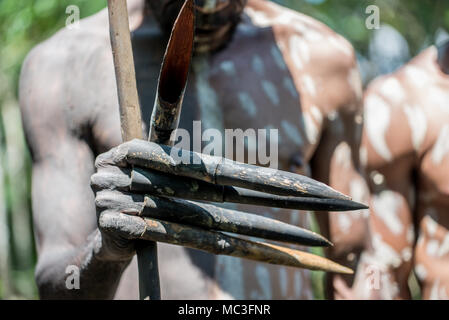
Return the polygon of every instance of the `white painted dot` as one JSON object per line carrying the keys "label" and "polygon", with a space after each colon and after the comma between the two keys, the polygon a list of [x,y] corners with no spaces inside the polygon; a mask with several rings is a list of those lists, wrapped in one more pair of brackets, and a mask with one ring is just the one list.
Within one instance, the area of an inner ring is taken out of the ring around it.
{"label": "white painted dot", "polygon": [[447,92],[442,90],[442,89],[435,87],[425,88],[428,92],[426,95],[426,99],[428,99],[429,103],[429,105],[434,106],[436,106],[439,110],[440,111],[445,113],[449,113],[449,96]]}
{"label": "white painted dot", "polygon": [[435,165],[439,165],[441,164],[443,160],[449,152],[449,125],[444,125],[440,132],[437,140],[432,150],[432,160]]}
{"label": "white painted dot", "polygon": [[438,249],[439,245],[437,240],[429,240],[426,249],[426,251],[428,255],[434,257],[432,256],[437,256]]}
{"label": "white painted dot", "polygon": [[374,171],[371,173],[372,181],[377,185],[382,185],[384,183],[385,179],[384,175],[383,175],[376,171]]}
{"label": "white painted dot", "polygon": [[310,95],[315,96],[317,92],[316,90],[316,86],[314,81],[310,75],[307,75],[303,76],[303,82],[305,90],[310,94]]}
{"label": "white painted dot", "polygon": [[408,80],[418,87],[419,89],[427,85],[430,80],[429,77],[425,71],[415,66],[410,65],[406,67],[405,72]]}
{"label": "white painted dot", "polygon": [[[357,202],[361,203],[367,201],[369,197],[369,192],[366,184],[364,180],[365,179],[358,177],[360,178],[354,178],[354,179],[350,181],[349,188],[350,192],[349,193],[352,199]],[[358,211],[357,214],[359,214]]]}
{"label": "white painted dot", "polygon": [[411,260],[412,256],[412,249],[409,247],[407,247],[403,249],[401,255],[402,255],[402,259],[406,262],[409,262]]}
{"label": "white painted dot", "polygon": [[425,114],[418,106],[405,104],[404,107],[404,111],[407,117],[409,125],[411,132],[413,146],[416,152],[419,150],[423,142],[426,135],[427,129],[427,120]]}
{"label": "white painted dot", "polygon": [[333,110],[332,111],[328,113],[327,117],[329,121],[335,121],[339,116],[337,111]]}
{"label": "white painted dot", "polygon": [[305,37],[308,41],[312,42],[316,42],[324,40],[324,38],[323,34],[316,30],[312,29],[307,29],[307,30],[304,34]]}
{"label": "white painted dot", "polygon": [[352,154],[350,146],[345,142],[342,142],[336,147],[335,152],[335,159],[336,163],[340,168],[344,168],[347,169],[350,167],[351,163]]}
{"label": "white painted dot", "polygon": [[352,224],[351,218],[348,214],[344,213],[340,213],[337,215],[337,219],[340,231],[345,234],[348,234],[350,231]]}
{"label": "white painted dot", "polygon": [[376,95],[372,94],[365,101],[365,114],[364,116],[367,134],[374,149],[382,158],[388,161],[391,161],[392,155],[388,147],[386,140],[386,134],[389,128],[390,122],[390,109],[383,99]]}
{"label": "white painted dot", "polygon": [[431,237],[435,236],[436,232],[438,228],[438,224],[429,216],[426,216],[425,218],[425,222],[427,231]]}
{"label": "white painted dot", "polygon": [[312,119],[310,115],[306,113],[306,114],[303,115],[304,122],[306,135],[308,140],[310,144],[316,144],[318,139],[319,133],[319,129]]}
{"label": "white painted dot", "polygon": [[323,121],[323,115],[319,108],[317,106],[313,105],[312,107],[311,105],[310,111],[313,117],[318,124],[321,125]]}
{"label": "white painted dot", "polygon": [[389,77],[389,78],[385,80],[382,84],[380,88],[380,93],[392,101],[393,103],[398,104],[404,100],[406,95],[404,90],[397,78],[393,77]]}
{"label": "white painted dot", "polygon": [[439,248],[438,252],[438,256],[441,257],[442,257],[448,254],[449,252],[449,234],[446,234],[446,235],[443,240]]}
{"label": "white painted dot", "polygon": [[414,269],[416,274],[416,275],[420,281],[424,281],[426,279],[427,275],[427,271],[425,267],[421,264],[417,264]]}
{"label": "white painted dot", "polygon": [[389,229],[393,233],[397,235],[402,234],[404,227],[400,219],[400,214],[399,210],[402,204],[402,200],[400,196],[392,191],[384,190],[378,194],[374,195],[372,199],[373,206],[374,212],[384,223]]}
{"label": "white painted dot", "polygon": [[293,62],[295,66],[298,70],[302,70],[304,68],[304,64],[308,62],[309,57],[308,48],[304,43],[304,42],[299,36],[295,35],[293,35],[289,40],[290,55]]}
{"label": "white painted dot", "polygon": [[402,260],[399,254],[387,243],[383,241],[382,237],[378,234],[374,234],[373,237],[373,241],[372,241],[375,254],[374,260],[378,263],[383,266],[388,267],[398,268],[401,264]]}
{"label": "white painted dot", "polygon": [[272,22],[267,16],[264,12],[254,10],[253,8],[247,7],[245,8],[245,12],[251,19],[253,24],[260,27],[266,27],[270,26]]}

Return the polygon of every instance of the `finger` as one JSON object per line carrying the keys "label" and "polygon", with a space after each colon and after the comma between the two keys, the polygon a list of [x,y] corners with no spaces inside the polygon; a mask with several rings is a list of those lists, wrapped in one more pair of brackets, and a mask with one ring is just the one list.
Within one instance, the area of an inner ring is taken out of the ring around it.
{"label": "finger", "polygon": [[117,158],[122,159],[124,154],[128,163],[138,166],[149,168],[167,173],[196,179],[212,183],[240,187],[283,196],[308,196],[333,199],[350,199],[350,198],[324,184],[307,177],[284,171],[235,162],[224,158],[205,155],[176,148],[139,140],[134,140],[129,143],[121,145],[117,150]]}
{"label": "finger", "polygon": [[131,175],[131,190],[136,192],[153,194],[168,197],[173,197],[191,200],[197,200],[217,202],[228,202],[262,206],[283,208],[299,210],[315,210],[342,211],[366,209],[368,207],[350,200],[340,199],[333,199],[306,197],[288,197],[269,194],[236,187],[217,185],[194,179],[182,177],[174,177],[156,171],[133,168]]}
{"label": "finger", "polygon": [[305,229],[262,216],[218,207],[211,205],[189,201],[172,199],[153,196],[134,195],[108,191],[97,194],[96,201],[97,206],[104,209],[114,209],[120,212],[154,218],[177,223],[208,229],[228,232],[270,240],[309,246],[331,246],[332,244],[326,239],[320,235]]}
{"label": "finger", "polygon": [[122,168],[111,166],[112,167],[102,168],[96,173],[91,176],[91,185],[92,189],[97,190],[122,190],[126,191],[130,190],[131,182],[131,170],[126,168]]}
{"label": "finger", "polygon": [[155,219],[137,217],[119,213],[103,212],[100,217],[100,222],[104,230],[118,233],[122,236],[132,239],[139,239],[163,242],[184,246],[216,254],[233,256],[273,264],[330,272],[348,274],[353,274],[352,270],[327,259],[319,256],[293,249],[286,248],[271,244],[251,241],[227,235],[219,232],[202,230],[197,228],[159,220]]}
{"label": "finger", "polygon": [[91,179],[91,184],[94,190],[103,190],[101,189],[130,191],[138,193],[180,198],[190,200],[196,200],[216,202],[228,202],[252,205],[300,210],[327,211],[345,211],[366,209],[367,207],[362,204],[349,200],[335,199],[328,199],[308,197],[289,197],[273,195],[256,191],[235,187],[216,185],[202,181],[183,177],[171,176],[160,172],[138,168],[131,170],[126,168],[108,167],[93,175]]}

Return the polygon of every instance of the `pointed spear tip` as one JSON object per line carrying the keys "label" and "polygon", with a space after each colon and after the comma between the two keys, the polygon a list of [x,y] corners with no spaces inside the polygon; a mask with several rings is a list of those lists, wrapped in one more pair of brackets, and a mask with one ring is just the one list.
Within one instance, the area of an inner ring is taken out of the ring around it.
{"label": "pointed spear tip", "polygon": [[316,269],[323,271],[333,273],[344,274],[351,275],[355,272],[351,269],[333,261],[326,258],[321,257],[320,261],[321,262],[317,264],[318,268]]}
{"label": "pointed spear tip", "polygon": [[355,274],[353,273],[355,272],[351,269],[347,267],[340,265],[338,265],[338,268],[339,270],[335,272],[337,273],[351,275]]}
{"label": "pointed spear tip", "polygon": [[323,271],[332,273],[345,274],[350,275],[354,274],[354,271],[351,269],[333,261],[328,259],[324,258],[328,263],[328,264],[326,267],[322,268]]}
{"label": "pointed spear tip", "polygon": [[361,203],[356,202],[351,200],[346,200],[338,199],[332,200],[331,198],[328,203],[329,207],[329,211],[353,211],[364,210],[369,209],[369,207]]}
{"label": "pointed spear tip", "polygon": [[[259,241],[258,245],[266,246],[274,249],[279,252],[274,252],[270,253],[280,259],[275,264],[282,264],[302,268],[327,272],[331,273],[348,274],[352,274],[355,272],[349,268],[339,264],[327,258],[311,253],[268,243],[260,243]],[[284,263],[285,259],[284,253],[288,256],[293,257],[295,261],[288,261],[288,263]]]}
{"label": "pointed spear tip", "polygon": [[330,241],[327,239],[323,237],[324,247],[334,247],[334,244]]}
{"label": "pointed spear tip", "polygon": [[364,204],[352,201],[354,204],[354,206],[358,207],[358,210],[364,210],[369,209],[369,206],[368,206]]}
{"label": "pointed spear tip", "polygon": [[314,232],[313,233],[316,243],[316,246],[321,247],[333,247],[334,245],[332,242],[323,236]]}
{"label": "pointed spear tip", "polygon": [[348,201],[352,200],[352,198],[342,193],[323,183],[312,179],[308,179],[308,183],[309,185],[307,189],[308,189],[306,193],[311,196],[316,197],[339,200],[348,200]]}
{"label": "pointed spear tip", "polygon": [[364,210],[369,209],[369,207],[361,203],[350,200],[348,200],[344,202],[346,202],[346,206],[347,206],[349,210]]}
{"label": "pointed spear tip", "polygon": [[329,186],[326,186],[330,195],[327,197],[332,198],[345,200],[352,201],[352,199],[351,197],[346,195],[343,193],[336,190]]}

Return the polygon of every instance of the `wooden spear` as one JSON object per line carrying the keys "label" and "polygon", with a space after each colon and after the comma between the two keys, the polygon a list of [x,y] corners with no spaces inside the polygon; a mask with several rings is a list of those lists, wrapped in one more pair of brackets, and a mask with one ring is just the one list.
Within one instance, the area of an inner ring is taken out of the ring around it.
{"label": "wooden spear", "polygon": [[[193,50],[194,36],[194,5],[193,0],[185,0],[173,27],[164,57],[159,77],[157,91],[154,105],[150,122],[149,140],[159,144],[171,145],[174,143],[170,139],[172,132],[177,129],[189,72]],[[140,296],[144,298],[149,294],[160,299],[160,295],[159,282],[157,284],[158,291],[147,291],[155,285],[153,282],[145,284],[148,278],[141,278],[148,275],[141,272],[146,265],[150,265],[150,272],[152,264],[156,264],[155,270],[157,273],[157,258],[156,253],[152,256],[152,247],[144,245],[137,250],[139,261],[139,270]],[[158,277],[154,280],[160,281]]]}
{"label": "wooden spear", "polygon": [[[186,0],[174,24],[164,57],[159,79],[157,92],[151,120],[149,135],[150,141],[162,144],[171,144],[170,139],[171,133],[177,129],[193,50],[194,28],[194,9],[193,0]],[[125,0],[108,0],[111,45],[113,53],[119,101],[122,133],[123,140],[142,139],[142,132],[141,117],[135,75],[134,64],[129,27],[128,14]],[[139,272],[139,290],[141,299],[160,300],[160,289],[157,260],[157,247],[155,242],[142,242],[137,244],[137,252]]]}
{"label": "wooden spear", "polygon": [[[134,139],[143,139],[142,130],[141,111],[138,96],[132,47],[129,26],[128,12],[127,7],[126,0],[108,0],[109,23],[110,29],[110,38],[113,56],[115,71],[119,103],[122,137],[123,141],[128,141]],[[157,259],[157,247],[156,242],[148,241],[137,244],[137,252],[139,271],[139,290],[141,299],[147,299],[156,300],[160,299],[160,289]]]}

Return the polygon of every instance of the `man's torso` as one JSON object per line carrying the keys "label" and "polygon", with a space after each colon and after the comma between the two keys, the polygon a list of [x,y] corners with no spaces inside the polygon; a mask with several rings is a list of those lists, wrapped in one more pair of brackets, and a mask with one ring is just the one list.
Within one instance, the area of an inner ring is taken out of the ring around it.
{"label": "man's torso", "polygon": [[[226,129],[279,129],[279,169],[294,171],[310,175],[309,162],[319,142],[324,123],[328,117],[334,117],[340,101],[346,100],[340,82],[328,78],[334,65],[344,60],[353,63],[353,50],[343,39],[321,24],[307,17],[265,1],[253,0],[248,5],[231,43],[221,51],[208,55],[196,55],[193,60],[181,116],[180,127],[192,132],[192,121],[201,120],[202,129],[214,128],[222,131]],[[107,15],[104,11],[82,22],[79,31],[64,30],[51,41],[70,45],[64,63],[64,72],[58,85],[64,86],[61,104],[64,115],[76,138],[85,140],[95,156],[121,143],[114,73],[107,27]],[[163,298],[294,298],[311,299],[310,272],[222,256],[215,256],[179,247],[160,244],[159,264]],[[160,32],[151,18],[133,31],[133,42],[138,88],[144,122],[147,130],[155,95],[159,71],[167,39]],[[309,215],[294,211],[242,206],[233,206],[239,210],[263,214],[310,229]],[[137,298],[137,279],[135,261],[124,274],[117,293],[118,298]],[[357,88],[360,83],[356,69],[348,71],[345,85]],[[138,25],[142,15],[131,11],[131,25]],[[71,32],[75,33],[70,41],[62,38]],[[248,143],[250,149],[255,147]]]}
{"label": "man's torso", "polygon": [[[378,81],[374,85],[374,92],[369,92],[365,101],[366,119],[368,124],[365,128],[366,135],[376,152],[369,154],[367,166],[373,179],[372,184],[381,184],[383,179],[374,172],[380,169],[387,175],[400,174],[401,170],[406,170],[409,178],[404,180],[410,190],[408,198],[413,214],[413,226],[405,221],[396,221],[394,216],[384,218],[385,224],[394,232],[401,224],[409,235],[408,240],[414,248],[411,252],[398,252],[397,254],[408,261],[413,259],[414,269],[422,286],[423,298],[445,299],[449,298],[449,277],[446,271],[449,266],[449,217],[447,213],[449,202],[449,77],[441,72],[437,63],[437,50],[432,46],[394,74]],[[381,201],[390,208],[396,204],[386,193],[375,198],[381,206]],[[390,163],[397,163],[393,167]]]}

